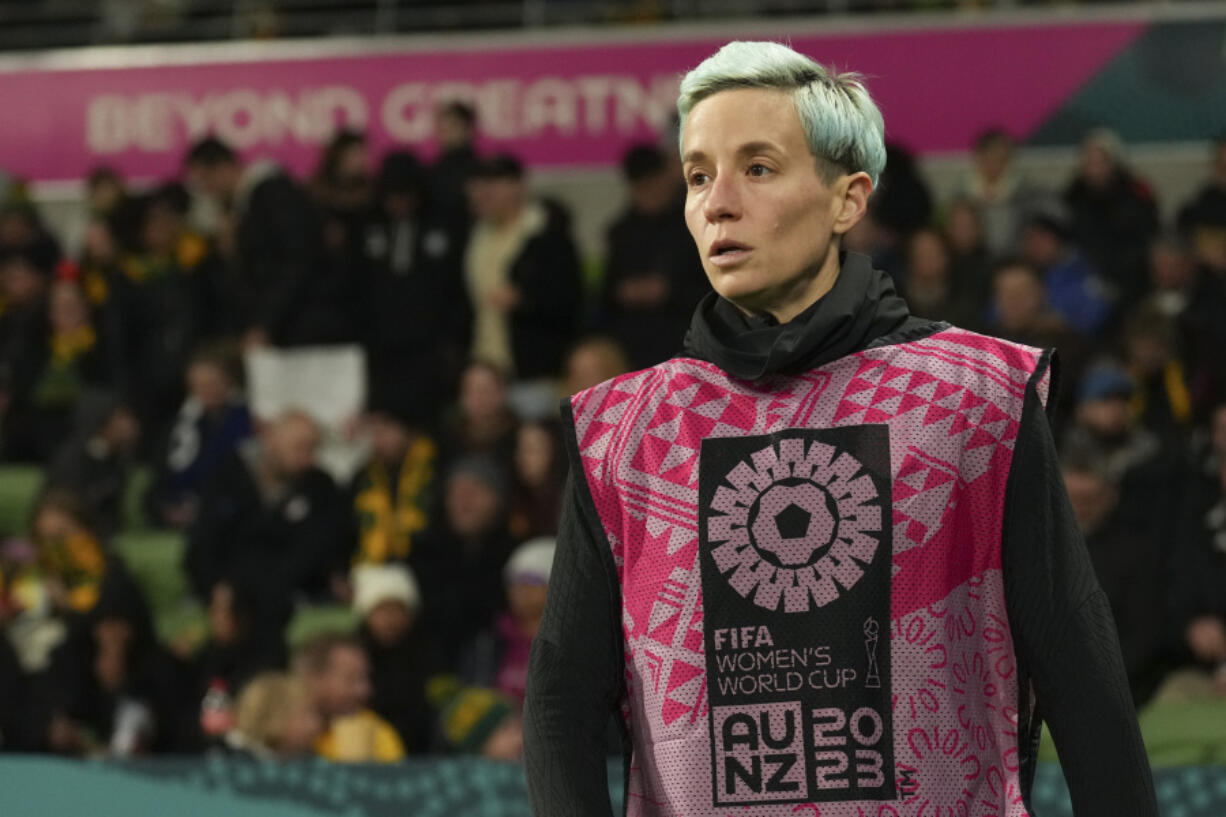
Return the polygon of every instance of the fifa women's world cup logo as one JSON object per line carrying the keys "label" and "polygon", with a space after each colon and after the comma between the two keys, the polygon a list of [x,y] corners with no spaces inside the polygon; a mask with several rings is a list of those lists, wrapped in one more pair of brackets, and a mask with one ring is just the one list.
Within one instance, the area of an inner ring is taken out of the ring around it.
{"label": "fifa women's world cup logo", "polygon": [[767,610],[801,613],[830,604],[857,583],[878,551],[883,519],[876,486],[857,458],[819,440],[785,439],[757,451],[731,469],[714,493],[706,521],[707,541],[716,546],[711,554],[717,568],[736,592]]}

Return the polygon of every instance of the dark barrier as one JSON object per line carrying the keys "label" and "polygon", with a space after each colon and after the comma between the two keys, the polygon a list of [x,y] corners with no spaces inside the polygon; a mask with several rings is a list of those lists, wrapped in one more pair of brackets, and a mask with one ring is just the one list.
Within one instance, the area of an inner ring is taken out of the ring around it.
{"label": "dark barrier", "polygon": [[[0,760],[0,814],[26,817],[130,817],[158,814],[173,817],[316,817],[324,814],[351,817],[531,817],[520,767],[471,759],[440,759],[417,761],[395,766],[341,766],[319,761],[267,763],[230,756],[145,760],[120,764],[15,756]],[[1163,815],[1167,817],[1220,817],[1226,813],[1226,766],[1158,768],[1155,777]],[[1040,766],[1031,803],[1037,817],[1071,817],[1072,811],[1058,766]],[[612,792],[620,814],[620,771],[611,764]],[[921,804],[898,805],[899,815],[911,815]]]}

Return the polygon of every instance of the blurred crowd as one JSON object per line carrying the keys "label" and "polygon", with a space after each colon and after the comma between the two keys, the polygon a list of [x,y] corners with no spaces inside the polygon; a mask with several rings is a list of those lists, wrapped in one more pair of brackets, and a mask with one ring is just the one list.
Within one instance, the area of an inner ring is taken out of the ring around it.
{"label": "blurred crowd", "polygon": [[[181,178],[141,191],[105,167],[86,179],[90,217],[74,253],[15,187],[0,212],[0,466],[39,466],[44,482],[24,527],[0,548],[0,750],[86,755],[221,751],[276,758],[313,754],[340,761],[394,762],[410,754],[450,752],[517,758],[528,653],[544,607],[567,469],[557,401],[576,391],[677,354],[694,305],[709,288],[682,217],[685,192],[674,148],[637,144],[621,161],[628,202],[607,231],[604,258],[583,263],[565,204],[536,194],[516,157],[476,151],[474,111],[457,102],[437,110],[438,155],[428,164],[406,150],[375,157],[362,133],[338,133],[307,180],[268,162],[247,162],[215,138],[198,142],[185,157]],[[973,145],[971,169],[955,198],[936,202],[912,157],[895,145],[867,217],[844,241],[891,274],[914,313],[1037,346],[1058,346],[1061,387],[1051,406],[1069,496],[1116,619],[1136,702],[1226,695],[1226,354],[1226,138],[1212,145],[1212,175],[1166,224],[1149,183],[1129,169],[1121,142],[1106,130],[1087,134],[1075,173],[1062,191],[1037,188],[1018,170],[1011,136],[992,129]],[[339,483],[318,461],[325,431],[309,404],[258,417],[248,404],[243,358],[264,349],[359,345],[366,365],[366,406],[344,431],[370,453],[351,479]],[[182,574],[206,616],[198,639],[161,639],[143,587],[112,545],[129,521],[136,472],[151,475],[138,498],[143,523],[183,537]],[[359,625],[288,643],[288,624],[303,608],[345,605]]]}

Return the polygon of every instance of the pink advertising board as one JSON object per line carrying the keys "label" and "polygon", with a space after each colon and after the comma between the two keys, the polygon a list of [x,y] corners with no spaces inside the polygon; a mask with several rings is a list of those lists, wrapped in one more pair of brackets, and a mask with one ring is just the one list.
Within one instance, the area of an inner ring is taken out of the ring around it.
{"label": "pink advertising board", "polygon": [[[153,179],[174,174],[187,146],[205,134],[217,134],[247,155],[272,157],[301,172],[313,167],[320,146],[339,124],[366,129],[377,149],[406,145],[431,155],[432,109],[439,99],[469,98],[478,109],[484,147],[513,151],[534,167],[609,165],[632,141],[656,138],[672,117],[679,76],[729,39],[745,33],[649,29],[641,33],[546,33],[518,39],[509,36],[330,42],[113,49],[0,62],[0,96],[7,112],[0,134],[0,168],[36,181],[77,180],[96,164],[110,164],[131,177]],[[884,112],[888,136],[920,152],[965,150],[976,131],[999,124],[1023,137],[1147,27],[1143,20],[1111,20],[1053,24],[963,25],[833,30],[755,27],[753,38],[784,40],[827,65],[862,72]]]}

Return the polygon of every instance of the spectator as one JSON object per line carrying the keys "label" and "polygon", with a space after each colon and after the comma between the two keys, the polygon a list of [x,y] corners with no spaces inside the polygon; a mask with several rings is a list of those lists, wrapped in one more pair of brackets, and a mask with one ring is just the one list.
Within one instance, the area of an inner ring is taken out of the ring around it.
{"label": "spectator", "polygon": [[1075,423],[1062,440],[1062,450],[1069,456],[1095,461],[1110,481],[1117,486],[1121,495],[1121,511],[1138,530],[1157,539],[1172,516],[1183,469],[1179,454],[1165,450],[1158,436],[1140,426],[1130,408],[1135,392],[1135,385],[1125,372],[1111,364],[1101,363],[1086,371],[1078,389]]}
{"label": "spectator", "polygon": [[368,209],[372,203],[373,185],[372,161],[368,141],[365,135],[355,130],[343,129],[335,134],[325,147],[311,183],[311,193],[327,213],[341,216],[359,214]]}
{"label": "spectator", "polygon": [[474,145],[477,127],[476,112],[472,106],[459,100],[452,100],[438,106],[435,112],[435,134],[440,152],[430,170],[428,180],[429,196],[461,239],[467,237],[469,219],[466,189],[479,159]]}
{"label": "spectator", "polygon": [[207,601],[215,584],[226,576],[264,588],[264,592],[284,600],[299,595],[318,600],[330,598],[335,581],[344,574],[351,540],[344,500],[330,477],[315,465],[321,435],[314,421],[301,411],[290,410],[265,425],[254,439],[242,445],[219,466],[208,484],[202,487],[199,512],[189,528],[185,567],[196,595]]}
{"label": "spectator", "polygon": [[432,681],[430,693],[440,711],[440,726],[448,747],[457,754],[479,755],[491,760],[510,762],[521,760],[523,751],[522,717],[517,713],[514,702],[498,691],[486,688],[466,686],[453,676]]}
{"label": "spectator", "polygon": [[140,441],[141,426],[132,408],[107,393],[84,395],[77,410],[76,429],[71,437],[63,443],[51,461],[46,474],[46,484],[49,488],[62,489],[78,497],[86,513],[93,521],[99,533],[105,538],[117,534],[123,523],[124,499]]}
{"label": "spectator", "polygon": [[363,281],[361,313],[369,359],[370,382],[376,390],[403,394],[403,402],[411,403],[420,423],[434,421],[437,408],[454,394],[456,374],[462,367],[471,334],[468,299],[462,272],[463,239],[425,196],[423,169],[411,152],[392,152],[385,158],[376,185],[376,206],[366,222],[362,239]]}
{"label": "spectator", "polygon": [[19,254],[0,256],[0,293],[3,297],[3,309],[0,313],[0,414],[3,418],[0,429],[5,460],[40,460],[38,445],[26,433],[33,422],[32,410],[25,400],[29,385],[31,360],[46,334],[48,274],[39,270],[27,256]]}
{"label": "spectator", "polygon": [[578,254],[570,234],[569,216],[557,204],[533,200],[529,195],[521,163],[504,154],[481,163],[474,169],[470,184],[471,202],[476,222],[466,250],[466,279],[474,316],[473,355],[512,371],[519,381],[541,381],[558,376],[564,351],[574,339],[582,296]]}
{"label": "spectator", "polygon": [[516,540],[552,535],[557,532],[567,465],[562,446],[561,432],[556,422],[536,421],[522,423],[517,431],[514,459],[514,497],[510,520],[510,531]]}
{"label": "spectator", "polygon": [[530,646],[538,631],[544,607],[556,544],[554,537],[539,537],[526,542],[514,551],[503,570],[508,602],[507,610],[497,618],[498,656],[494,688],[508,696],[522,710],[525,697]]}
{"label": "spectator", "polygon": [[1157,694],[1158,699],[1164,700],[1226,696],[1226,593],[1221,592],[1226,583],[1226,465],[1222,465],[1210,490],[1188,492],[1182,505],[1175,540],[1176,564],[1169,596],[1171,608],[1169,619],[1174,625],[1174,634],[1181,670],[1172,674]]}
{"label": "spectator", "polygon": [[575,345],[567,356],[563,389],[565,395],[570,395],[630,371],[631,365],[622,347],[611,338],[599,336],[588,336]]}
{"label": "spectator", "polygon": [[873,258],[881,257],[886,260],[886,270],[892,274],[901,272],[905,244],[912,232],[929,224],[932,218],[932,196],[911,152],[897,143],[886,143],[886,166],[868,203],[878,232],[877,249]]}
{"label": "spectator", "polygon": [[44,690],[46,710],[49,714],[46,742],[51,751],[62,754],[106,754],[117,757],[182,750],[190,744],[189,718],[184,669],[156,640],[147,608],[139,595],[103,592],[96,604],[53,655]]}
{"label": "spectator", "polygon": [[448,425],[444,447],[448,460],[467,454],[490,454],[502,463],[509,463],[513,456],[516,421],[508,403],[506,377],[503,370],[492,364],[481,360],[475,360],[466,366],[460,377],[459,397],[456,412]]}
{"label": "spectator", "polygon": [[365,418],[371,444],[371,459],[356,476],[352,486],[353,508],[357,521],[357,551],[354,558],[356,564],[379,564],[410,559],[414,541],[428,527],[435,503],[436,475],[440,466],[437,445],[420,427],[411,410],[406,411],[404,406],[373,400]]}
{"label": "spectator", "polygon": [[958,195],[977,208],[981,215],[983,230],[983,246],[990,255],[997,258],[1016,253],[1023,223],[1027,213],[1034,207],[1039,194],[1024,178],[1017,169],[1015,161],[1016,145],[1012,136],[1003,128],[990,128],[979,135],[974,144],[971,169]]}
{"label": "spectator", "polygon": [[196,703],[202,701],[209,688],[216,686],[232,695],[243,689],[261,672],[285,667],[287,659],[284,630],[290,619],[290,605],[264,592],[262,585],[236,580],[224,579],[214,584],[208,600],[207,613],[208,629],[206,639],[193,658],[191,666]]}
{"label": "spectator", "polygon": [[468,456],[454,463],[447,475],[444,491],[444,517],[441,524],[422,544],[415,567],[425,589],[425,611],[424,630],[441,645],[442,663],[458,670],[464,678],[489,677],[489,644],[494,617],[505,605],[502,569],[514,546],[507,525],[509,486],[504,466],[488,457]]}
{"label": "spectator", "polygon": [[184,398],[183,375],[194,349],[214,328],[210,313],[218,303],[212,290],[220,281],[219,260],[203,237],[187,228],[186,220],[189,198],[185,189],[176,184],[167,184],[135,203],[140,208],[138,250],[125,256],[110,281],[105,316],[115,352],[124,363],[125,385],[143,426],[155,436],[162,436]]}
{"label": "spectator", "polygon": [[1207,238],[1226,229],[1226,132],[1213,141],[1212,148],[1210,178],[1194,197],[1179,210],[1178,223],[1180,230],[1189,241],[1197,243],[1202,239],[1201,232],[1208,233]]}
{"label": "spectator", "polygon": [[231,751],[266,759],[291,759],[313,754],[315,745],[322,731],[322,722],[302,681],[287,674],[276,672],[266,672],[256,677],[244,687],[238,699],[235,727],[226,735],[226,745]]}
{"label": "spectator", "polygon": [[324,730],[315,743],[316,753],[327,760],[360,763],[388,763],[401,761],[405,754],[404,746],[393,727],[368,708],[371,691],[368,662],[360,643],[351,635],[323,634],[314,638],[301,647],[294,659],[294,674],[302,680],[324,724]]}
{"label": "spectator", "polygon": [[955,289],[969,296],[981,309],[990,300],[992,284],[990,257],[984,244],[982,216],[978,207],[971,199],[961,198],[951,203],[946,214],[943,234],[950,254],[950,263]]}
{"label": "spectator", "polygon": [[1186,244],[1178,236],[1166,235],[1157,238],[1151,243],[1149,251],[1149,294],[1144,302],[1144,308],[1178,323],[1189,303],[1190,293],[1195,280],[1195,268]]}
{"label": "spectator", "polygon": [[1141,308],[1134,312],[1127,325],[1124,338],[1127,367],[1135,388],[1130,405],[1131,413],[1143,427],[1170,442],[1179,441],[1188,430],[1192,419],[1191,398],[1185,374],[1186,369],[1177,352],[1176,328],[1174,322],[1154,310]]}
{"label": "spectator", "polygon": [[1163,629],[1162,618],[1167,567],[1157,541],[1131,524],[1126,513],[1120,513],[1120,493],[1104,471],[1090,459],[1066,459],[1062,470],[1075,518],[1084,538],[1100,584],[1110,603],[1134,700],[1138,707],[1145,703],[1160,679]]}
{"label": "spectator", "polygon": [[45,462],[70,432],[76,403],[89,388],[106,388],[114,382],[114,362],[95,327],[88,302],[79,283],[69,270],[69,277],[61,277],[51,285],[46,305],[46,330],[40,335],[22,333],[9,347],[9,359],[5,365],[9,380],[9,402],[5,419],[6,452],[9,458],[24,461]]}
{"label": "spectator", "polygon": [[1064,193],[1064,199],[1071,212],[1071,235],[1085,251],[1092,266],[1107,278],[1125,305],[1132,305],[1144,294],[1146,281],[1145,266],[1148,244],[1157,233],[1159,225],[1157,206],[1149,185],[1133,173],[1124,162],[1122,143],[1114,133],[1102,128],[1089,131],[1082,143],[1079,171]]}
{"label": "spectator", "polygon": [[233,215],[236,260],[243,285],[245,342],[250,345],[270,344],[284,346],[348,342],[356,338],[349,283],[328,268],[319,213],[303,190],[278,166],[265,162],[244,165],[232,149],[213,137],[198,142],[186,156],[187,171],[197,187]]}
{"label": "spectator", "polygon": [[0,255],[23,254],[38,268],[49,271],[55,268],[61,258],[61,250],[58,242],[45,226],[33,205],[27,201],[19,199],[0,205]]}
{"label": "spectator", "polygon": [[156,525],[184,529],[196,518],[202,488],[210,481],[213,475],[252,433],[252,420],[240,386],[241,372],[235,351],[225,344],[205,347],[196,352],[186,370],[187,396],[172,427],[157,450],[154,460],[154,475],[145,504],[150,518]]}
{"label": "spectator", "polygon": [[1035,212],[1026,222],[1022,236],[1022,253],[1026,260],[1042,273],[1049,304],[1070,328],[1087,337],[1092,336],[1105,325],[1110,316],[1113,294],[1087,260],[1071,243],[1071,235],[1063,214],[1054,210]]}
{"label": "spectator", "polygon": [[122,176],[115,168],[103,165],[96,167],[90,171],[86,179],[86,205],[89,212],[93,215],[106,217],[115,211],[127,197],[127,190]]}
{"label": "spectator", "polygon": [[[989,332],[1001,337],[1040,348],[1054,347],[1059,350],[1062,369],[1061,380],[1067,383],[1077,383],[1084,363],[1083,344],[1076,335],[1068,331],[1063,322],[1048,306],[1042,278],[1035,268],[1021,259],[1008,259],[998,264],[993,279],[993,294]],[[1072,410],[1074,402],[1069,389],[1058,391],[1052,409],[1055,413],[1053,425],[1058,430]]]}
{"label": "spectator", "polygon": [[358,635],[369,662],[372,692],[370,708],[395,728],[409,754],[419,754],[431,749],[434,733],[430,709],[426,697],[426,680],[430,673],[430,662],[417,623],[421,610],[421,593],[412,571],[405,565],[389,564],[385,565],[360,565],[353,570],[354,609],[362,621]]}
{"label": "spectator", "polygon": [[959,292],[953,274],[951,253],[941,233],[934,228],[922,227],[912,233],[905,246],[906,268],[901,293],[907,302],[912,314],[936,320],[945,320],[960,328],[975,329],[978,325],[978,311],[974,303],[963,292]]}
{"label": "spectator", "polygon": [[675,355],[679,350],[689,318],[708,285],[684,221],[684,186],[667,162],[662,150],[641,144],[630,149],[622,159],[622,174],[629,187],[629,204],[609,227],[607,234],[607,250],[601,296],[599,325],[625,349],[633,369],[645,368]]}

